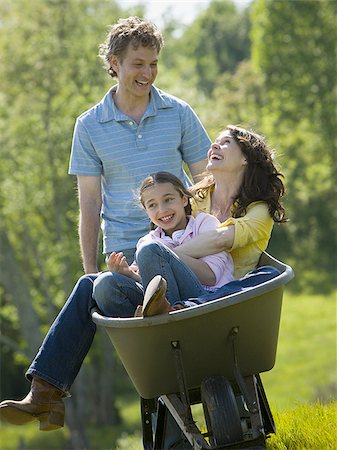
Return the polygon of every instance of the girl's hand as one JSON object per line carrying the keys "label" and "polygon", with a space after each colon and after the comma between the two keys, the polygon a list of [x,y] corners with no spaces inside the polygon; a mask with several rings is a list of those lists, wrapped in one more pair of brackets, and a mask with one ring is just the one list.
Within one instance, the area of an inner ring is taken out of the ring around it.
{"label": "girl's hand", "polygon": [[139,275],[138,268],[135,262],[134,262],[129,266],[123,253],[121,252],[115,253],[117,252],[112,252],[107,260],[107,265],[108,269],[112,272],[116,272],[134,279],[139,282],[141,279]]}
{"label": "girl's hand", "polygon": [[130,265],[130,269],[140,277],[139,270],[139,269],[136,262],[135,261]]}

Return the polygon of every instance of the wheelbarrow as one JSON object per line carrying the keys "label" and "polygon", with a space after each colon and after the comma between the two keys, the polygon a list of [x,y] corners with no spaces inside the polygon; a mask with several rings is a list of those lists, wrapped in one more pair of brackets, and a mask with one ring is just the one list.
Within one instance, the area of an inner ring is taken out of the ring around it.
{"label": "wheelbarrow", "polygon": [[[144,449],[187,449],[266,449],[266,437],[275,432],[275,424],[259,374],[271,370],[275,363],[284,284],[293,278],[292,268],[263,252],[258,266],[272,265],[281,272],[276,277],[255,287],[199,305],[162,315],[145,318],[116,318],[104,317],[96,309],[92,313],[93,322],[104,327],[141,399],[142,436]],[[198,426],[193,415],[194,404],[202,406],[204,419],[202,427]]]}

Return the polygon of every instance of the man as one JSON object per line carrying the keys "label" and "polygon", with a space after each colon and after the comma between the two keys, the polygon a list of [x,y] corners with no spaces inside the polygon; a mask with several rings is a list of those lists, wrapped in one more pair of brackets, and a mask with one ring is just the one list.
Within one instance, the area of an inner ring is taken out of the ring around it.
{"label": "man", "polygon": [[193,178],[205,170],[207,150],[210,146],[210,140],[196,115],[186,103],[163,92],[153,86],[158,72],[158,56],[163,44],[163,39],[158,29],[151,23],[135,17],[120,20],[111,29],[104,44],[100,48],[100,55],[104,58],[109,74],[118,79],[118,83],[110,89],[101,102],[78,118],[75,128],[69,173],[77,175],[78,181],[80,212],[80,243],[85,274],[98,272],[97,261],[97,251],[101,212],[103,235],[103,252],[122,251],[129,261],[133,258],[136,241],[148,231],[148,221],[143,211],[135,204],[134,193],[141,180],[151,173],[160,170],[171,172],[188,182],[182,167],[183,161],[187,164]]}
{"label": "man", "polygon": [[35,420],[40,421],[40,430],[52,430],[62,427],[64,423],[64,406],[63,401],[75,379],[94,338],[96,327],[92,321],[90,311],[95,305],[92,295],[94,281],[97,277],[97,251],[101,209],[104,245],[103,252],[123,251],[129,262],[133,259],[135,245],[138,239],[148,231],[148,223],[143,212],[134,204],[134,190],[142,179],[152,172],[162,170],[171,172],[183,179],[185,175],[181,163],[186,162],[193,177],[204,170],[207,151],[210,146],[210,140],[196,115],[186,103],[163,92],[152,86],[157,74],[158,55],[163,43],[160,31],[152,24],[134,16],[120,21],[112,27],[106,42],[101,48],[101,54],[105,57],[110,75],[117,76],[118,82],[97,105],[79,117],[75,127],[69,173],[78,175],[80,214],[80,240],[84,269],[87,275],[81,277],[67,301],[50,328],[37,354],[26,373],[26,377],[32,381],[31,390],[22,401],[4,400],[0,405],[0,418],[19,425]]}

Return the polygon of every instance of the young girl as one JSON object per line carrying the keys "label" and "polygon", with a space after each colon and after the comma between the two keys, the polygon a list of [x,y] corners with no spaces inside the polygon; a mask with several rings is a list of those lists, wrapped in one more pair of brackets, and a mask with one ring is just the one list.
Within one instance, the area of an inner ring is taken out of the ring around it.
{"label": "young girl", "polygon": [[141,185],[139,192],[139,199],[152,223],[157,227],[138,241],[135,261],[129,267],[122,253],[111,253],[107,261],[109,271],[105,277],[100,276],[99,283],[95,283],[93,296],[99,308],[105,315],[116,316],[116,310],[121,311],[121,303],[125,303],[125,316],[130,316],[130,312],[143,303],[144,295],[144,289],[156,275],[160,275],[160,281],[156,283],[155,291],[148,290],[146,305],[142,312],[145,315],[153,315],[157,313],[151,304],[156,295],[162,296],[167,287],[168,312],[170,305],[201,295],[207,292],[213,292],[221,286],[233,280],[233,264],[231,256],[224,251],[200,258],[185,256],[181,258],[174,253],[174,249],[189,240],[201,233],[215,229],[220,223],[214,216],[202,212],[193,217],[191,213],[190,199],[192,195],[177,177],[167,172],[157,172],[146,178]]}

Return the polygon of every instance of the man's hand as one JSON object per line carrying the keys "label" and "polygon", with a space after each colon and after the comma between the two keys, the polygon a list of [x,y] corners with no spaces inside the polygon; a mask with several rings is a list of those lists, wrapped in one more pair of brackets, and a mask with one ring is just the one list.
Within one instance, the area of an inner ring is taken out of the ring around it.
{"label": "man's hand", "polygon": [[129,266],[123,253],[121,252],[112,252],[109,257],[106,261],[108,269],[112,272],[117,272],[128,277],[133,279],[137,281],[142,281],[139,274],[138,267],[135,262],[134,262]]}

